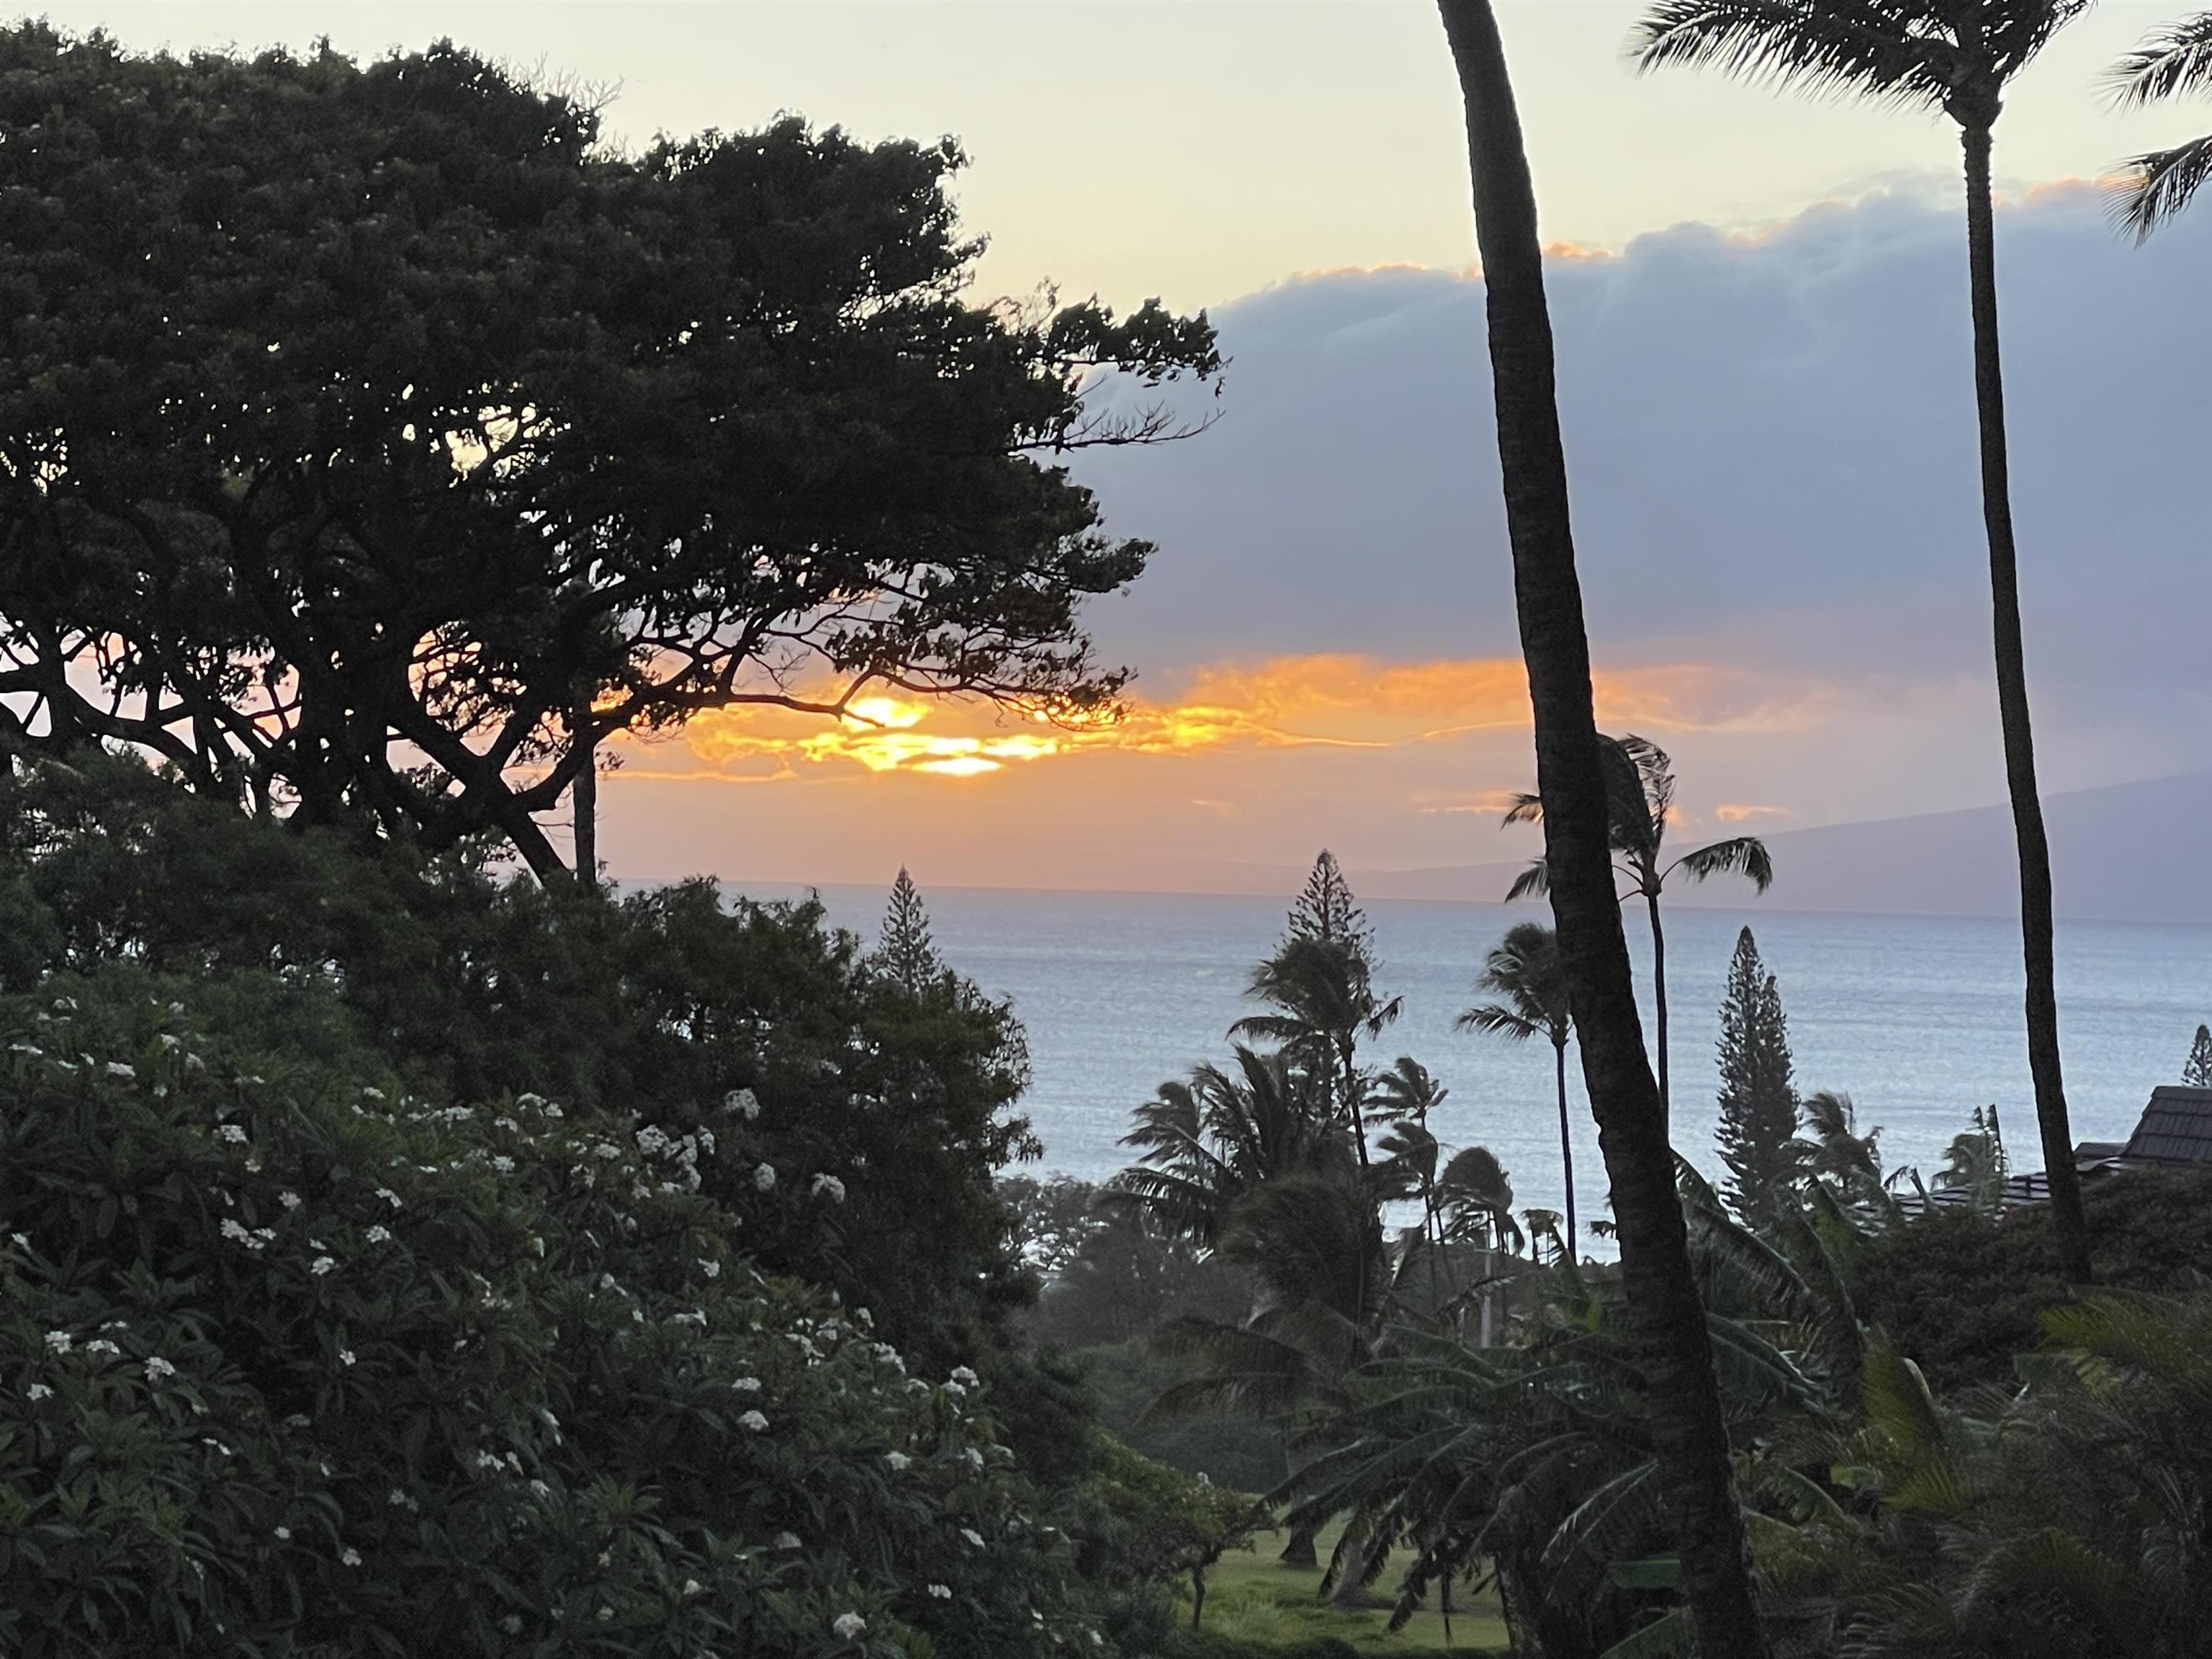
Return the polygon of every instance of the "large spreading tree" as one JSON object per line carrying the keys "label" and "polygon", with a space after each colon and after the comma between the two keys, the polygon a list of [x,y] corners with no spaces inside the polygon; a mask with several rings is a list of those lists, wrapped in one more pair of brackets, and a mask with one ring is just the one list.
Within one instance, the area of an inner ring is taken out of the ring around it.
{"label": "large spreading tree", "polygon": [[1095,661],[1079,607],[1137,576],[1150,549],[1104,534],[1097,502],[1060,465],[1071,448],[1164,436],[1174,422],[1144,390],[1218,370],[1210,328],[1150,304],[1122,320],[1096,303],[978,306],[967,292],[980,242],[963,235],[947,189],[963,159],[952,143],[867,144],[788,118],[759,132],[662,140],[632,155],[605,144],[590,102],[538,87],[450,44],[363,65],[337,53],[139,57],[33,22],[0,34],[0,742],[56,753],[120,743],[156,757],[189,785],[254,808],[441,847],[476,835],[501,837],[542,876],[562,865],[538,818],[582,779],[610,734],[670,730],[703,710],[753,702],[845,717],[866,690],[979,696],[1054,718],[1107,709],[1125,676]]}

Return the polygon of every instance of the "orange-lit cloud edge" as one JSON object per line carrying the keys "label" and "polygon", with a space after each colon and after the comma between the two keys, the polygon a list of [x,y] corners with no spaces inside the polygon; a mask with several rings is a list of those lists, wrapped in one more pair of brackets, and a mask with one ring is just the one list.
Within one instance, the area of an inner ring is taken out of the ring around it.
{"label": "orange-lit cloud edge", "polygon": [[[1356,655],[1320,653],[1200,669],[1170,698],[1129,697],[1121,720],[1072,727],[1011,715],[989,704],[878,695],[855,700],[850,718],[834,721],[769,706],[743,705],[699,714],[674,739],[623,744],[623,764],[635,776],[765,784],[873,774],[919,774],[954,780],[982,779],[1010,769],[1106,753],[1174,757],[1239,749],[1331,748],[1384,750],[1529,726],[1524,667],[1516,658],[1390,663]],[[1599,720],[1611,729],[1653,732],[1792,731],[1818,724],[1834,701],[1829,687],[1711,665],[1675,664],[1599,672],[1595,678]],[[1496,811],[1494,791],[1427,803],[1425,811]],[[1776,809],[1736,808],[1747,817]]]}

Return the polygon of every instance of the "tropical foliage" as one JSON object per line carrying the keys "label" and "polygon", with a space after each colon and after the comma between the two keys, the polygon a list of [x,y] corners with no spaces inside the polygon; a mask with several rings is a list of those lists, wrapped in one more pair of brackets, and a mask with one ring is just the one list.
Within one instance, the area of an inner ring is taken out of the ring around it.
{"label": "tropical foliage", "polygon": [[[2110,78],[2118,100],[2124,106],[2139,106],[2187,94],[2202,94],[2212,86],[2212,13],[2203,13],[2154,32],[2113,68]],[[2123,198],[2125,222],[2141,240],[2185,210],[2212,172],[2212,134],[2133,158]]]}

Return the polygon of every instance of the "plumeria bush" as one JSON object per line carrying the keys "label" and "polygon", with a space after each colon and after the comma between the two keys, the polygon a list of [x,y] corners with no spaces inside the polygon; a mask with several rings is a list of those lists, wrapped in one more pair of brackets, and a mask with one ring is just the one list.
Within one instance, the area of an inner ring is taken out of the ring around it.
{"label": "plumeria bush", "polygon": [[915,1373],[862,1306],[755,1270],[738,1191],[776,1206],[775,1229],[836,1225],[838,1182],[778,1167],[767,1152],[772,1103],[744,1085],[663,1124],[525,1093],[476,1103],[408,1095],[386,1066],[331,1062],[253,1041],[296,996],[282,975],[229,979],[219,1021],[202,1018],[191,981],[128,965],[59,975],[0,1005],[0,1632],[9,1654],[526,1655],[1040,1654],[1096,1649],[1065,1544],[997,1437],[975,1371]]}
{"label": "plumeria bush", "polygon": [[888,1337],[938,1370],[972,1364],[1028,1415],[1049,1415],[1055,1389],[1035,1376],[1013,1376],[1012,1316],[1029,1291],[993,1181],[998,1168],[1033,1145],[1013,1106],[1028,1079],[1021,1035],[1010,1011],[939,966],[922,975],[884,973],[857,939],[827,927],[818,904],[751,904],[694,881],[605,901],[509,879],[465,852],[431,861],[398,846],[259,821],[176,790],[131,760],[88,754],[79,764],[0,771],[0,988],[23,993],[125,962],[184,980],[196,1017],[273,1058],[349,1071],[380,1087],[444,1103],[534,1091],[609,1125],[659,1128],[674,1143],[712,1121],[733,1091],[751,1091],[743,1157],[726,1135],[696,1163],[705,1194],[745,1219],[747,1248],[760,1265],[874,1306]]}

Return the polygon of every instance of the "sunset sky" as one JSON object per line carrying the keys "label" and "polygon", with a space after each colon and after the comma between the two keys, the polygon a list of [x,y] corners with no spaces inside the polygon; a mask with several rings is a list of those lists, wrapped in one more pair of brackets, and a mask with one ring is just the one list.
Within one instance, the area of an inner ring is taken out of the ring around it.
{"label": "sunset sky", "polygon": [[[1112,528],[1160,544],[1152,572],[1091,615],[1104,653],[1139,671],[1125,724],[1080,734],[998,720],[988,711],[884,702],[868,727],[739,713],[700,720],[681,740],[630,750],[603,793],[603,850],[617,875],[877,882],[905,863],[928,884],[1268,889],[1326,842],[1356,872],[1489,861],[1528,849],[1494,827],[1498,803],[1530,782],[1525,692],[1516,653],[1456,90],[1432,8],[1419,3],[1272,4],[203,4],[50,6],[64,27],[106,26],[134,47],[307,43],[321,33],[363,54],[439,36],[611,91],[617,136],[755,125],[787,109],[871,137],[960,135],[974,160],[959,194],[970,228],[990,235],[978,297],[1035,289],[1209,309],[1231,361],[1217,425],[1190,442],[1087,461]],[[1977,501],[1954,135],[1948,124],[1786,97],[1686,73],[1639,80],[1620,56],[1635,7],[1604,0],[1506,0],[1502,9],[1550,240],[1563,399],[1604,722],[1657,738],[1680,762],[1688,833],[1814,825],[1987,803],[2001,794]],[[2113,113],[2097,77],[2149,27],[2185,9],[2110,0],[2057,43],[2019,88],[1998,130],[2000,243],[2031,672],[2052,791],[2198,769],[2207,708],[2200,666],[2212,590],[2202,490],[2209,212],[2136,250],[2115,236],[2096,180],[2123,155],[2212,127],[2212,107]]]}

